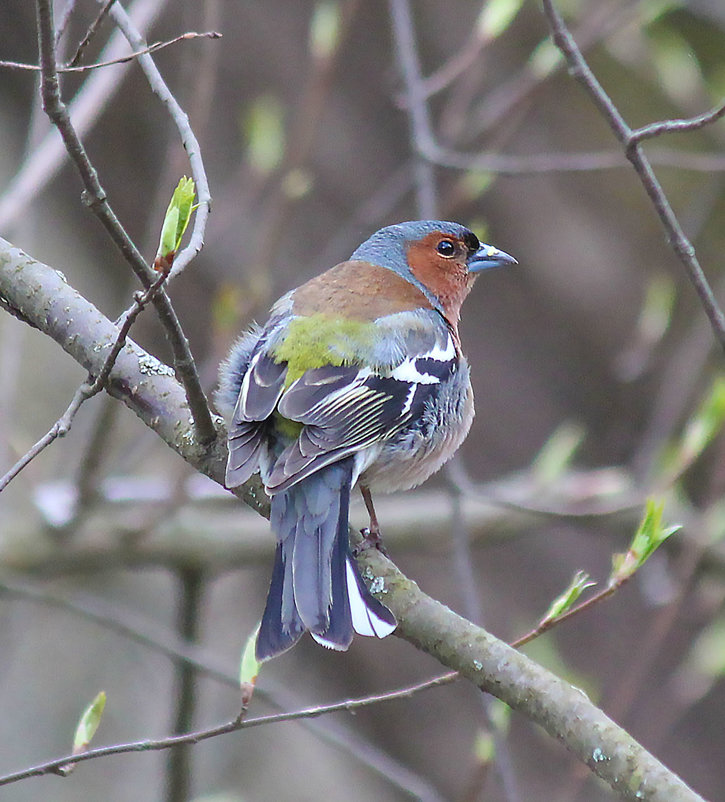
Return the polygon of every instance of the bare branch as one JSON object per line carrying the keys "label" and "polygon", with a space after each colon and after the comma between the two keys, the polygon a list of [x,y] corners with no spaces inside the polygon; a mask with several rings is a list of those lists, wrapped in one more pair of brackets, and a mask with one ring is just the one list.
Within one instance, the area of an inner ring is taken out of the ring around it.
{"label": "bare branch", "polygon": [[132,307],[123,314],[117,337],[105,361],[95,379],[90,378],[77,389],[70,404],[62,416],[51,428],[4,476],[0,477],[0,492],[37,456],[55,440],[66,435],[70,430],[74,419],[82,404],[100,392],[105,386],[114,364],[124,345],[131,328],[137,317],[160,290],[166,279],[166,274],[160,274],[154,283],[142,294],[138,294]]}
{"label": "bare branch", "polygon": [[[128,235],[108,203],[105,192],[69,117],[67,109],[61,98],[56,65],[52,7],[49,0],[37,0],[39,50],[42,73],[41,85],[44,109],[61,134],[67,149],[81,176],[85,189],[85,201],[101,222],[145,288],[153,283],[155,276]],[[175,368],[184,386],[200,444],[205,445],[213,441],[215,432],[205,394],[201,385],[190,348],[167,294],[161,289],[152,299],[172,348]],[[208,211],[208,190],[207,186],[207,202],[204,208]],[[150,55],[138,57],[150,60]]]}
{"label": "bare branch", "polygon": [[[192,234],[186,247],[175,257],[170,279],[180,274],[202,248],[206,226],[211,207],[211,198],[208,181],[199,144],[190,125],[188,117],[172,94],[150,55],[146,53],[139,56],[138,61],[147,78],[150,88],[160,99],[176,126],[189,161],[197,192],[197,207]],[[146,42],[123,7],[117,4],[110,9],[111,17],[133,48],[140,49],[146,48]],[[203,425],[208,436],[208,421]],[[193,382],[193,377],[189,375],[189,381]]]}
{"label": "bare branch", "polygon": [[[229,687],[239,689],[239,679],[236,671],[225,668],[218,659],[197,645],[181,639],[155,622],[145,621],[96,596],[75,593],[71,599],[24,579],[10,579],[0,576],[0,593],[59,609],[93,623],[165,656],[173,662],[186,664],[197,672]],[[429,782],[360,735],[338,721],[303,718],[300,723],[322,741],[342,751],[391,783],[424,802],[444,802]],[[296,694],[270,677],[266,677],[254,693],[279,710],[303,707]],[[390,693],[401,699],[453,681],[459,676],[455,671],[447,673]],[[390,697],[384,693],[382,702]],[[365,698],[380,699],[380,695]]]}
{"label": "bare branch", "polygon": [[106,756],[136,752],[159,751],[187,744],[195,744],[208,739],[236,731],[242,728],[242,720],[241,715],[237,719],[218,726],[182,735],[155,740],[146,740],[93,749],[74,756],[72,755],[50,761],[10,774],[0,777],[0,786],[14,783],[31,777],[62,773],[64,769],[80,762]]}
{"label": "bare branch", "polygon": [[492,694],[543,727],[551,736],[559,740],[624,799],[663,802],[703,802],[701,798],[587,699],[585,694],[531,661],[520,653],[422,593],[416,584],[401,574],[389,560],[376,550],[370,548],[360,559],[385,589],[381,597],[394,613],[399,623],[397,634],[459,672],[484,691]]}
{"label": "bare branch", "polygon": [[116,0],[105,0],[102,7],[95,18],[92,22],[78,46],[74,55],[68,63],[68,67],[72,67],[78,64],[85,50],[100,28],[108,13],[111,6]]}
{"label": "bare branch", "polygon": [[[117,338],[118,327],[67,284],[58,272],[34,260],[0,237],[0,293],[31,322],[51,337],[91,374],[98,375],[105,361],[105,355]],[[210,448],[202,446],[181,423],[190,420],[190,412],[183,388],[174,377],[173,370],[127,339],[108,378],[107,392],[120,399],[154,431],[195,467],[222,485],[226,445],[217,439]],[[263,511],[266,507],[264,494],[256,486],[250,494],[243,492],[239,496],[247,496],[255,509]]]}
{"label": "bare branch", "polygon": [[675,119],[656,122],[631,131],[629,140],[632,145],[666,133],[685,132],[700,129],[722,118],[725,114],[725,101],[723,103],[709,111],[688,119]]}
{"label": "bare branch", "polygon": [[[426,596],[379,553],[370,549],[359,559],[379,580],[382,598],[399,619],[398,635],[426,652],[542,726],[627,799],[677,802],[701,799],[606,716],[581,693],[492,636]],[[49,335],[90,372],[101,370],[103,344],[114,341],[115,326],[63,281],[58,274],[0,239],[0,294]],[[121,399],[187,461],[222,484],[227,451],[219,437],[213,449],[202,449],[178,423],[186,419],[186,404],[181,389],[167,369],[128,340],[109,376],[108,391]],[[142,751],[193,742],[245,726],[235,720],[219,727],[160,742],[144,741],[122,747],[127,751]],[[257,510],[268,515],[268,504],[257,479],[238,489],[238,495]],[[70,759],[66,757],[26,772],[22,777],[53,771]],[[116,753],[118,746],[77,756],[75,760]],[[259,720],[260,724],[290,718],[286,716]]]}
{"label": "bare branch", "polygon": [[[553,40],[564,56],[573,77],[581,83],[623,147],[626,156],[632,164],[662,223],[669,243],[682,263],[707,315],[714,333],[721,346],[725,350],[725,315],[719,306],[695,253],[695,249],[685,234],[647,158],[641,150],[640,141],[619,112],[589,67],[552,0],[543,0],[544,9],[550,26]],[[717,118],[711,114],[709,121]]]}
{"label": "bare branch", "polygon": [[348,700],[328,705],[315,706],[295,711],[273,714],[245,720],[245,710],[234,720],[209,728],[156,740],[145,740],[92,749],[80,754],[66,756],[17,772],[0,777],[0,786],[10,784],[32,777],[58,773],[69,765],[79,762],[114,755],[136,752],[158,751],[185,745],[193,745],[218,736],[244,729],[276,723],[302,720],[308,718],[314,718],[336,712],[352,712],[373,705],[408,698],[420,692],[451,683],[459,678],[457,671],[448,673],[400,690]]}
{"label": "bare branch", "polygon": [[[199,38],[218,39],[222,37],[221,33],[213,31],[205,32],[188,32],[166,41],[154,43],[132,53],[109,60],[79,66],[71,65],[57,67],[57,73],[80,73],[125,63],[130,62],[142,55],[151,54],[166,48],[179,42]],[[40,71],[41,67],[37,65],[18,62],[0,60],[0,68],[6,68],[30,71]]]}
{"label": "bare branch", "polygon": [[[36,143],[16,174],[7,184],[0,198],[0,230],[6,231],[22,217],[29,204],[54,177],[69,157],[62,140],[55,128],[50,128],[40,141]],[[91,72],[69,105],[68,110],[79,136],[83,137],[91,130],[112,98],[121,87],[131,64],[121,64],[110,69]],[[134,0],[129,11],[136,25],[143,29],[154,22],[168,0]],[[101,54],[106,60],[127,54],[127,41],[116,31]]]}

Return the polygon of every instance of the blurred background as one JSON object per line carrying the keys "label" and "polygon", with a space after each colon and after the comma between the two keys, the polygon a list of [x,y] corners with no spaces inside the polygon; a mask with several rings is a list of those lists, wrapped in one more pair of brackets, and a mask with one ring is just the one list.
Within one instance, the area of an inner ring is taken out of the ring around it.
{"label": "blurred background", "polygon": [[[191,31],[220,31],[223,39],[182,41],[155,54],[155,62],[188,114],[201,146],[214,202],[203,252],[169,290],[210,394],[218,363],[235,336],[284,292],[339,261],[381,225],[431,215],[463,222],[519,260],[518,267],[481,276],[463,311],[462,336],[472,367],[478,415],[457,464],[415,493],[380,501],[381,523],[392,558],[423,590],[509,641],[533,627],[579,568],[604,585],[614,552],[625,551],[649,494],[667,500],[666,518],[685,527],[612,599],[528,645],[525,652],[580,688],[707,799],[725,797],[725,666],[724,439],[717,429],[688,452],[688,428],[722,370],[722,352],[644,191],[606,124],[555,55],[539,3],[413,1],[412,30],[440,164],[420,161],[412,144],[409,91],[400,69],[404,26],[385,2],[271,0],[137,0],[124,4],[151,43]],[[109,699],[94,745],[149,738],[233,719],[241,702],[235,682],[240,649],[262,612],[273,548],[265,522],[198,476],[118,403],[98,395],[81,410],[70,434],[39,456],[0,496],[0,775],[68,753],[80,713],[101,688]],[[31,778],[3,789],[7,802],[43,799],[238,802],[245,800],[610,800],[616,796],[543,732],[460,683],[401,701],[303,723],[277,724],[213,739],[184,752],[118,756],[84,763],[69,779]],[[606,90],[632,126],[704,112],[725,96],[725,9],[719,1],[563,0],[557,4]],[[112,319],[128,306],[135,286],[130,270],[81,201],[79,177],[50,141],[33,72],[0,69],[0,234],[54,268]],[[114,210],[147,257],[152,260],[165,207],[178,178],[190,171],[175,128],[135,63],[64,76],[62,87]],[[263,670],[250,714],[334,701],[404,686],[441,672],[436,662],[395,637],[377,643],[358,637],[348,654],[330,654],[307,640]],[[0,311],[0,474],[9,468],[60,417],[85,373],[49,339]],[[722,304],[723,292],[725,127],[722,121],[698,131],[657,138],[645,148]],[[0,60],[37,62],[34,3],[6,0],[0,6]],[[100,6],[90,0],[55,3],[62,58],[70,59]],[[159,324],[148,310],[133,328],[133,338],[164,361],[171,358]],[[107,18],[83,55],[83,64],[106,60],[115,28]],[[169,656],[195,640],[208,670],[193,672]],[[358,506],[352,523],[366,523]]]}

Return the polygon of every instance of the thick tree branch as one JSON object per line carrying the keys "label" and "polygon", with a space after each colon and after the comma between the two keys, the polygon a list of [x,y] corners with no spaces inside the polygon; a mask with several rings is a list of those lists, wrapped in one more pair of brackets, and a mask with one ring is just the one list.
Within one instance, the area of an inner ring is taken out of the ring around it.
{"label": "thick tree branch", "polygon": [[[0,295],[27,319],[53,339],[84,368],[95,375],[102,369],[108,351],[117,339],[119,328],[71,287],[57,271],[36,261],[0,237]],[[140,348],[131,340],[127,340],[118,357],[108,380],[107,390],[113,396],[120,399],[171,447],[196,469],[223,485],[226,446],[223,437],[217,437],[210,450],[203,446],[192,436],[189,429],[190,413],[185,394],[172,369]],[[261,513],[268,509],[267,501],[260,485],[253,485],[237,494]]]}
{"label": "thick tree branch", "polygon": [[[599,710],[584,695],[510,647],[425,595],[378,552],[372,551],[360,558],[382,586],[381,596],[400,620],[397,634],[529,717],[561,742],[626,799],[668,802],[693,801],[702,799]],[[90,372],[100,371],[105,351],[116,339],[117,327],[64,281],[60,275],[0,238],[0,295],[26,318],[60,344],[66,352]],[[188,436],[188,409],[182,390],[168,368],[129,340],[118,358],[109,378],[108,391],[126,404],[173,449],[196,468],[222,484],[226,453],[220,436],[209,452]],[[260,484],[252,482],[240,489],[239,496],[263,514],[269,510]],[[165,744],[195,742],[194,734],[182,740]],[[237,728],[234,722],[219,729],[226,732]],[[146,741],[133,750],[152,749]]]}
{"label": "thick tree branch", "polygon": [[584,692],[563,681],[522,654],[423,593],[416,584],[400,573],[393,563],[377,551],[368,550],[362,560],[383,590],[380,596],[396,615],[399,623],[397,634],[450,668],[458,671],[482,690],[494,695],[541,726],[564,745],[625,799],[664,802],[691,802],[702,799],[592,703]]}
{"label": "thick tree branch", "polygon": [[59,437],[63,437],[69,432],[76,414],[85,402],[100,392],[105,386],[114,364],[137,317],[160,290],[166,280],[166,274],[160,274],[144,293],[140,293],[135,297],[133,306],[124,313],[117,323],[119,327],[117,336],[109,351],[98,375],[89,377],[77,390],[67,409],[61,417],[51,428],[4,476],[0,477],[0,492],[40,453]]}

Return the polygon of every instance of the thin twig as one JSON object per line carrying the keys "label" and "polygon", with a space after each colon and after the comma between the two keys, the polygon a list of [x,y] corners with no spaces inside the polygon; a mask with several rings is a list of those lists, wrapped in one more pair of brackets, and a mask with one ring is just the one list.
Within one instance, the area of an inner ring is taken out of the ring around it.
{"label": "thin twig", "polygon": [[558,616],[544,619],[533,629],[510,643],[513,648],[519,648],[533,640],[549,630],[590,609],[616,593],[632,576],[628,576],[608,585],[600,591]]}
{"label": "thin twig", "polygon": [[589,67],[552,0],[543,0],[544,9],[552,34],[554,42],[566,59],[571,74],[585,89],[623,147],[625,154],[631,163],[651,201],[665,230],[668,241],[685,268],[687,275],[695,289],[715,335],[722,348],[725,349],[725,317],[717,302],[696,256],[694,247],[685,234],[647,158],[642,151],[637,134],[643,131],[635,132],[630,128]]}
{"label": "thin twig", "polygon": [[702,128],[722,118],[725,114],[725,102],[709,111],[688,119],[675,119],[656,122],[631,131],[630,136],[630,143],[635,144],[667,133],[686,132]]}
{"label": "thin twig", "polygon": [[[460,152],[443,146],[433,140],[429,141],[424,139],[418,142],[420,152],[431,162],[443,167],[469,171],[482,171],[511,177],[564,172],[595,172],[622,168],[628,165],[622,151],[549,152],[517,155],[486,151],[475,153]],[[725,157],[721,152],[698,153],[659,148],[650,153],[649,159],[651,163],[696,172],[706,172],[725,171]]]}
{"label": "thin twig", "polygon": [[[178,103],[160,73],[150,55],[146,53],[138,56],[138,63],[145,74],[151,90],[158,96],[176,126],[188,158],[197,193],[197,206],[192,234],[185,248],[176,255],[171,273],[170,280],[182,272],[202,248],[206,226],[212,203],[209,186],[199,143],[192,129],[187,115]],[[122,6],[117,4],[110,9],[110,14],[116,24],[133,48],[142,49],[147,46],[144,38]],[[207,427],[205,434],[211,436],[211,431]],[[193,414],[194,407],[190,400],[190,405]],[[204,405],[209,414],[205,398]],[[198,382],[195,369],[194,376]]]}
{"label": "thin twig", "polygon": [[[141,56],[157,52],[179,42],[199,38],[218,39],[222,37],[221,33],[213,31],[205,32],[188,32],[169,40],[156,42],[130,54],[112,59],[79,66],[70,65],[57,67],[57,73],[80,73],[129,62]],[[5,68],[29,71],[41,71],[41,67],[37,65],[11,61],[0,61],[0,68]]]}
{"label": "thin twig", "polygon": [[105,0],[104,4],[94,20],[92,22],[78,46],[74,55],[68,63],[68,67],[72,67],[78,64],[85,50],[100,28],[109,11],[111,6],[116,0]]}
{"label": "thin twig", "polygon": [[93,749],[78,755],[70,755],[53,760],[10,774],[0,776],[0,786],[9,784],[35,776],[56,774],[70,764],[102,757],[133,752],[159,751],[183,745],[192,745],[208,739],[240,730],[270,724],[314,718],[336,712],[352,712],[372,705],[409,698],[418,693],[456,681],[460,676],[456,671],[448,673],[403,689],[339,702],[327,705],[313,706],[295,711],[273,714],[250,719],[244,719],[245,710],[234,720],[212,727],[156,740],[144,740]]}
{"label": "thin twig", "polygon": [[120,326],[117,337],[110,350],[100,371],[94,379],[90,378],[78,387],[67,409],[46,434],[27,451],[4,476],[0,477],[0,492],[36,457],[55,440],[66,435],[70,430],[74,419],[81,406],[104,388],[117,359],[124,345],[129,332],[137,317],[161,289],[167,277],[160,273],[154,283],[144,292],[136,295],[133,306],[128,309],[120,319]]}
{"label": "thin twig", "polygon": [[446,89],[463,73],[473,66],[486,46],[491,43],[491,37],[484,32],[479,24],[475,24],[469,37],[454,53],[450,58],[422,81],[425,97],[428,98]]}
{"label": "thin twig", "polygon": [[[26,579],[12,579],[0,576],[0,593],[52,607],[91,622],[167,657],[175,664],[187,664],[197,673],[235,689],[239,688],[238,673],[226,669],[217,658],[195,644],[182,640],[156,623],[141,620],[118,607],[88,594],[76,594],[70,599]],[[322,741],[349,756],[405,792],[425,802],[443,802],[442,798],[427,780],[340,722],[307,718],[299,723]],[[279,710],[302,707],[300,701],[288,686],[278,686],[270,677],[265,677],[262,685],[254,693]],[[451,671],[428,682],[431,688],[445,683],[447,677],[455,678]]]}
{"label": "thin twig", "polygon": [[[23,218],[28,207],[44,188],[55,176],[68,159],[68,154],[63,141],[53,127],[34,135],[32,143],[19,166],[18,171],[6,184],[0,197],[0,230],[9,230],[12,225]],[[123,84],[131,66],[128,62],[106,70],[96,70],[87,75],[81,86],[68,105],[68,110],[78,136],[82,138],[91,131]],[[169,0],[134,0],[128,9],[136,25],[144,29],[152,25]],[[101,55],[103,59],[110,59],[127,54],[128,43],[119,31],[114,31]]]}
{"label": "thin twig", "polygon": [[69,766],[79,762],[117,754],[163,750],[184,744],[195,744],[208,739],[239,730],[242,726],[242,720],[241,716],[224,724],[195,732],[156,740],[145,740],[92,749],[74,756],[68,756],[43,763],[18,772],[0,777],[0,786],[10,784],[33,777],[60,773]]}
{"label": "thin twig", "polygon": [[75,11],[76,0],[67,0],[62,10],[60,20],[55,33],[55,38],[56,46],[58,46],[66,30],[74,11]]}
{"label": "thin twig", "polygon": [[[56,69],[52,6],[49,0],[37,0],[38,34],[42,80],[41,84],[44,109],[62,136],[68,152],[80,174],[85,188],[84,199],[89,208],[94,212],[145,288],[153,284],[156,274],[148,266],[109,205],[97,174],[72,124],[66,107],[61,98],[58,76]],[[175,369],[185,391],[199,442],[204,446],[214,442],[216,433],[204,392],[201,385],[190,348],[167,294],[162,288],[152,299],[172,349]],[[125,14],[119,5],[112,10]],[[146,55],[139,57],[140,62],[151,57]],[[198,209],[196,224],[203,209]],[[203,208],[208,212],[208,200]],[[188,247],[179,257],[187,253]]]}
{"label": "thin twig", "polygon": [[417,157],[414,164],[414,173],[418,213],[422,218],[433,219],[437,216],[437,192],[433,163],[425,156],[421,143],[429,143],[434,141],[433,130],[426,98],[417,50],[409,0],[390,0],[390,12],[395,41],[395,51],[398,59],[400,72],[405,83],[407,103],[409,109],[410,135],[412,148]]}

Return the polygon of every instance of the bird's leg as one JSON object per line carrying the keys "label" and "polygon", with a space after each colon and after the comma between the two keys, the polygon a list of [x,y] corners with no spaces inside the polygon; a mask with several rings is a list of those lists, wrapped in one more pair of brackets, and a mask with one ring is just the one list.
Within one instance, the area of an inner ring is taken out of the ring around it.
{"label": "bird's leg", "polygon": [[360,484],[360,490],[369,516],[370,522],[369,528],[363,530],[364,543],[363,548],[376,548],[386,555],[382,542],[380,528],[373,502],[371,493],[368,487]]}

